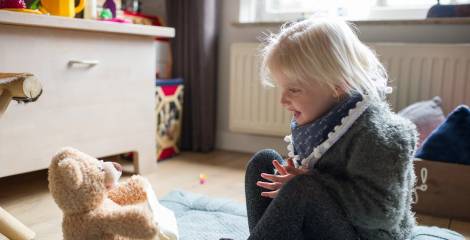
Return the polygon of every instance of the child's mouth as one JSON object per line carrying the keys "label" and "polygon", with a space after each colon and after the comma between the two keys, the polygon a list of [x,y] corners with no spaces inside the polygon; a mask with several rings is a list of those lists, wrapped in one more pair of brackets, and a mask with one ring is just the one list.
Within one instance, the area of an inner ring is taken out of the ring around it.
{"label": "child's mouth", "polygon": [[300,115],[301,113],[298,111],[294,111],[294,118],[296,118],[297,119]]}

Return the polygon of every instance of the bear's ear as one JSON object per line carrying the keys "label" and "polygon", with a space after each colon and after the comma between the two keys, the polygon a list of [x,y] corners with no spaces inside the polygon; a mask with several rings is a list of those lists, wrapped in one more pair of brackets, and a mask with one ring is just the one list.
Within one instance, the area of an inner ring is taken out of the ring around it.
{"label": "bear's ear", "polygon": [[69,158],[65,158],[58,163],[58,168],[63,181],[67,186],[73,189],[78,189],[81,185],[83,181],[83,175],[82,175],[80,167],[78,163],[75,159]]}

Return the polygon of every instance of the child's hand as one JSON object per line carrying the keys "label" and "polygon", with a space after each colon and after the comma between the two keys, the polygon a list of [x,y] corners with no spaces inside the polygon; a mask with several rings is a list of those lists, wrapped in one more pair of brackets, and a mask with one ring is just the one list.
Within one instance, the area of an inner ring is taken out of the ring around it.
{"label": "child's hand", "polygon": [[267,189],[271,191],[261,193],[261,196],[265,197],[274,198],[276,197],[279,191],[283,184],[287,182],[295,176],[301,174],[306,173],[308,169],[300,169],[295,167],[293,160],[290,157],[287,161],[288,165],[283,167],[277,160],[273,160],[273,164],[279,173],[279,175],[270,174],[262,173],[261,177],[271,182],[258,181],[257,186]]}

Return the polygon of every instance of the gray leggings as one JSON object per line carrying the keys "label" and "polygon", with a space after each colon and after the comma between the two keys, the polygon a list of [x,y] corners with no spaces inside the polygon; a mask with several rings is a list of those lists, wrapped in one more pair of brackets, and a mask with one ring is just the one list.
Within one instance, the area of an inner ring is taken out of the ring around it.
{"label": "gray leggings", "polygon": [[249,229],[250,233],[249,239],[268,239],[272,240],[279,239],[285,240],[312,239],[346,240],[359,238],[356,233],[353,227],[345,216],[344,212],[338,204],[331,196],[314,178],[315,176],[311,174],[307,174],[296,176],[284,185],[275,199],[266,198],[261,196],[260,193],[268,190],[261,188],[256,185],[256,181],[267,181],[260,177],[260,173],[273,173],[273,169],[272,160],[284,161],[280,155],[273,150],[262,150],[254,155],[247,166],[245,178],[245,187]]}

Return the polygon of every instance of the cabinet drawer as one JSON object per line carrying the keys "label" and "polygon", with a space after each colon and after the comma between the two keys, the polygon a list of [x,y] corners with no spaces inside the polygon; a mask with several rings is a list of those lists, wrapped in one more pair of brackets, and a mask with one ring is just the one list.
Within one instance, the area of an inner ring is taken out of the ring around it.
{"label": "cabinet drawer", "polygon": [[[63,146],[72,146],[96,156],[102,156],[135,150],[135,144],[125,139],[142,135],[149,136],[149,132],[154,128],[154,83],[155,53],[152,42],[135,36],[52,29],[36,29],[27,27],[0,25],[2,29],[0,33],[0,72],[30,72],[36,75],[43,85],[43,93],[36,103],[25,104],[12,103],[0,121],[0,177],[7,175],[11,172],[22,172],[46,168],[53,153]],[[94,66],[83,64],[73,64],[73,62],[95,62]],[[102,146],[106,141],[110,142],[109,146]]]}

